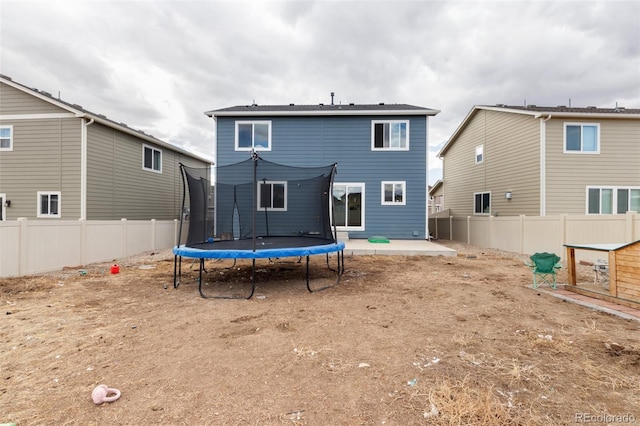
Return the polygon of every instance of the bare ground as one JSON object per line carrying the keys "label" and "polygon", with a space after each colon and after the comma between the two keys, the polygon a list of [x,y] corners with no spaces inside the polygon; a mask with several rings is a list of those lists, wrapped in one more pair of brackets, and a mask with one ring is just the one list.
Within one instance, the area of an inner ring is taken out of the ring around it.
{"label": "bare ground", "polygon": [[[606,423],[640,422],[640,324],[565,302],[528,288],[532,276],[520,255],[441,241],[459,251],[455,257],[356,256],[345,259],[346,270],[338,286],[309,294],[304,285],[304,263],[258,263],[256,295],[250,300],[202,299],[198,293],[197,275],[188,259],[183,264],[183,280],[178,290],[173,288],[173,256],[167,251],[120,260],[120,274],[111,275],[108,263],[30,277],[0,280],[0,421],[19,425],[62,424],[315,425],[373,425],[452,424],[527,425],[570,424],[588,419]],[[246,290],[251,264],[243,261],[230,270],[231,262],[207,262],[206,292]],[[94,405],[90,393],[98,383],[119,389],[123,394],[116,402]],[[321,256],[311,259],[312,286],[330,284],[334,279]],[[578,277],[588,282],[593,277],[585,272]]]}

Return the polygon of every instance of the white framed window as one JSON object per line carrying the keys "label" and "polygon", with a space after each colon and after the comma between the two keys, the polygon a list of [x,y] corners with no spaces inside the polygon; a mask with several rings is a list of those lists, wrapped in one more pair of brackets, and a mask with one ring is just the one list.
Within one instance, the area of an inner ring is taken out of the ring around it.
{"label": "white framed window", "polygon": [[142,163],[143,170],[154,171],[152,172],[162,173],[162,151],[149,145],[143,144],[143,165]]}
{"label": "white framed window", "polygon": [[0,193],[0,221],[5,221],[6,219],[6,194]]}
{"label": "white framed window", "polygon": [[490,203],[491,197],[491,192],[475,192],[474,195],[474,215],[489,215],[491,211],[491,207]]}
{"label": "white framed window", "polygon": [[640,187],[618,187],[608,186],[598,187],[593,186],[587,187],[586,202],[586,214],[623,214],[629,211],[640,212]]}
{"label": "white framed window", "polygon": [[0,151],[13,151],[13,126],[9,125],[0,126]]}
{"label": "white framed window", "polygon": [[483,145],[480,145],[475,148],[475,164],[478,164],[483,163],[484,159],[483,149]]}
{"label": "white framed window", "polygon": [[406,205],[406,181],[382,181],[381,184],[381,205]]}
{"label": "white framed window", "polygon": [[265,209],[268,211],[287,211],[287,181],[259,181],[258,186],[257,209],[264,211]]}
{"label": "white framed window", "polygon": [[335,223],[337,229],[341,231],[365,231],[365,183],[333,183],[333,189],[332,199],[333,207],[332,224]]}
{"label": "white framed window", "polygon": [[61,192],[57,192],[37,191],[37,218],[57,218],[61,217]]}
{"label": "white framed window", "polygon": [[600,150],[600,125],[596,123],[564,123],[564,153],[580,153],[597,154]]}
{"label": "white framed window", "polygon": [[371,126],[372,126],[371,139],[371,150],[394,150],[405,151],[409,150],[409,120],[388,120],[384,121],[380,120],[373,120]]}
{"label": "white framed window", "polygon": [[235,121],[235,151],[271,151],[271,146],[272,126],[271,121]]}

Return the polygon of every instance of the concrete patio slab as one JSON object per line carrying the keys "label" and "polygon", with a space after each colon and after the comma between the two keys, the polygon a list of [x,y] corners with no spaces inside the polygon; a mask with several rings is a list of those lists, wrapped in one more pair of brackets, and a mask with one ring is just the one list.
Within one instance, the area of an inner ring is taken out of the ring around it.
{"label": "concrete patio slab", "polygon": [[457,252],[450,248],[425,240],[392,240],[388,243],[372,243],[365,239],[351,239],[344,241],[346,245],[344,252],[345,255],[394,255],[417,256],[456,256]]}

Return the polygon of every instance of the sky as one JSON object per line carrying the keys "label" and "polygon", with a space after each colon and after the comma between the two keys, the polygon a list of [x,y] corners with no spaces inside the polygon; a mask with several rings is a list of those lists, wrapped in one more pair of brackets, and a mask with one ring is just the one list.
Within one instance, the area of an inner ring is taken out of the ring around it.
{"label": "sky", "polygon": [[441,161],[435,156],[475,105],[557,105],[640,108],[640,1],[462,1],[302,0],[268,1],[194,0],[124,1],[0,0],[0,73],[24,85],[44,91],[207,158],[213,159],[214,121],[203,112],[238,105],[318,104],[331,102],[330,92],[335,92],[334,103],[403,103],[442,111],[429,121],[429,184],[441,178]]}

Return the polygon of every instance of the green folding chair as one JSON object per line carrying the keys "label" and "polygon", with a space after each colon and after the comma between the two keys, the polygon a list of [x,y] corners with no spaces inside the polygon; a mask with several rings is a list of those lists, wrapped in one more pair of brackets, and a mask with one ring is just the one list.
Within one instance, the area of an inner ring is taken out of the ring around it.
{"label": "green folding chair", "polygon": [[560,257],[553,253],[542,252],[544,253],[536,253],[530,256],[531,262],[526,262],[526,265],[532,269],[533,275],[533,288],[536,288],[540,285],[547,284],[555,289],[557,288],[556,279],[556,273],[557,269],[561,268]]}

